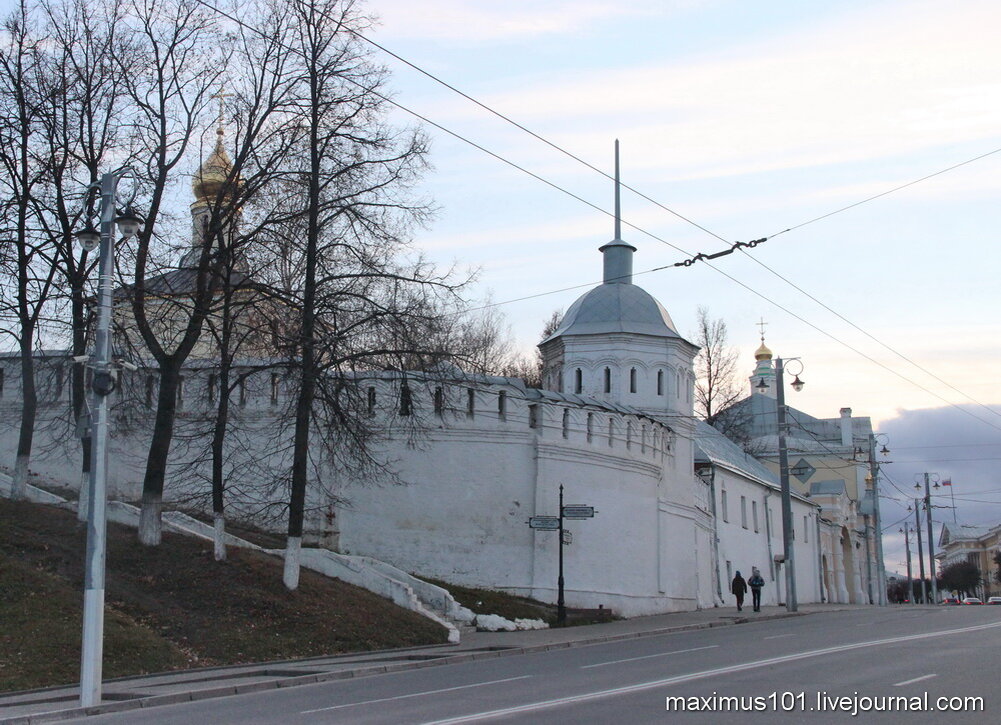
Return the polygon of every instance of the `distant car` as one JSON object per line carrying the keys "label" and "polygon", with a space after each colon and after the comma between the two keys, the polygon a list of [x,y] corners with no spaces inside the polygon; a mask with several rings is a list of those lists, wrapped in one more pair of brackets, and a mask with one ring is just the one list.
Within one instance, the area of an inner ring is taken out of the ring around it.
{"label": "distant car", "polygon": [[967,605],[981,605],[983,604],[982,600],[976,597],[965,597],[962,602],[962,604]]}
{"label": "distant car", "polygon": [[988,599],[987,604],[990,605],[1001,605],[1001,596],[993,596]]}
{"label": "distant car", "polygon": [[959,599],[955,597],[945,597],[942,601],[942,605],[958,605],[961,603]]}

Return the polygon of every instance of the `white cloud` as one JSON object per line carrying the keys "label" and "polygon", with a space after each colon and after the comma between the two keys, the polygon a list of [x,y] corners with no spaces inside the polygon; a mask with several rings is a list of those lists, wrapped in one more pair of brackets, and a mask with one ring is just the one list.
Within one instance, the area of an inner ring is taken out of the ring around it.
{"label": "white cloud", "polygon": [[465,43],[514,40],[576,32],[593,26],[599,22],[623,16],[635,16],[658,12],[658,7],[663,3],[641,2],[624,3],[595,0],[588,2],[563,1],[542,3],[528,0],[508,0],[504,2],[474,3],[467,0],[428,0],[423,2],[404,1],[379,3],[378,11],[384,22],[384,34],[388,36],[457,41]]}
{"label": "white cloud", "polygon": [[[698,56],[646,67],[611,66],[607,71],[560,77],[538,75],[545,80],[516,79],[517,89],[484,98],[488,104],[552,136],[573,150],[604,148],[613,129],[631,148],[643,148],[635,168],[658,168],[673,176],[732,175],[755,171],[839,163],[910,153],[921,149],[979,139],[996,139],[1001,120],[1001,83],[997,76],[996,28],[1001,24],[1001,4],[967,2],[949,3],[886,3],[823,26]],[[480,113],[458,103],[438,107],[447,123],[477,119]],[[570,132],[564,132],[567,117],[575,119]]]}

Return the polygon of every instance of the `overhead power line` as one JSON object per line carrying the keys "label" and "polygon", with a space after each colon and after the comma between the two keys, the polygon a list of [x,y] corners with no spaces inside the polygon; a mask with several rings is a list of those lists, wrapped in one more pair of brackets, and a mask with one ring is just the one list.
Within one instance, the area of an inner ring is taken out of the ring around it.
{"label": "overhead power line", "polygon": [[[744,243],[739,242],[731,244],[730,249],[708,254],[700,253],[693,255],[674,244],[629,222],[622,220],[627,226],[668,246],[690,257],[688,260],[647,270],[638,274],[653,272],[679,266],[689,266],[698,261],[705,261],[709,267],[806,325],[871,362],[951,406],[1000,431],[1001,427],[983,419],[958,405],[878,361],[830,333],[809,322],[797,314],[711,264],[708,261],[747,247],[753,247],[771,238],[770,236]],[[555,183],[529,170],[417,112],[384,95],[349,78],[344,79],[356,85],[391,105],[494,158],[604,214],[614,217],[613,213],[608,211]],[[999,152],[999,148],[895,188],[777,232],[774,236],[796,229],[873,200],[959,167]],[[404,62],[474,102],[540,140],[557,149],[608,178],[613,178],[606,173],[524,127],[453,87],[413,64],[400,58]],[[626,188],[716,238],[729,244],[724,238],[632,188],[626,185]],[[264,32],[250,26],[239,19],[204,0],[195,0],[200,4],[216,13],[265,38]],[[556,293],[554,290],[511,300],[485,305],[478,309],[497,306]],[[351,33],[398,58],[399,57],[352,29]],[[301,55],[299,50],[286,44],[282,44],[291,51]],[[952,388],[979,405],[983,405],[955,388]],[[798,290],[816,300],[806,292],[793,285]],[[577,285],[560,291],[586,286]],[[322,11],[321,16],[327,17]],[[759,261],[760,265],[768,267]]]}

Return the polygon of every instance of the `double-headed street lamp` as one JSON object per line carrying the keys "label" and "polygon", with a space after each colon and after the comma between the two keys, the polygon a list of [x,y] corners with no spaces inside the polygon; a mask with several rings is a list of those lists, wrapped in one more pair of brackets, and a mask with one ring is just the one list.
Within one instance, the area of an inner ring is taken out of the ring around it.
{"label": "double-headed street lamp", "polygon": [[929,473],[915,474],[915,488],[920,490],[921,486],[919,477],[923,476],[925,492],[924,500],[927,522],[927,530],[929,561],[929,571],[931,580],[932,598],[932,603],[937,603],[937,585],[935,567],[931,496],[931,482],[934,481],[934,488],[939,489],[939,477],[937,473]]}
{"label": "double-headed street lamp", "polygon": [[[782,515],[783,551],[783,565],[785,569],[786,595],[786,607],[789,612],[798,611],[794,565],[794,547],[788,457],[786,438],[788,427],[784,394],[784,360],[780,357],[775,360],[778,436]],[[802,391],[804,384],[796,373],[791,385],[796,392]],[[800,374],[803,368],[800,358],[791,358],[785,362],[798,362]],[[762,379],[757,387],[762,392],[768,388],[767,383]]]}
{"label": "double-headed street lamp", "polygon": [[868,451],[856,447],[856,461],[861,454],[869,464],[869,471],[865,481],[870,484],[872,489],[873,507],[872,513],[876,547],[875,556],[877,568],[876,582],[878,590],[877,604],[884,607],[887,603],[887,597],[879,499],[879,483],[880,463],[876,457],[876,445],[882,446],[878,453],[885,457],[889,455],[890,451],[887,446],[888,439],[886,435],[881,433],[870,433],[868,439]]}
{"label": "double-headed street lamp", "polygon": [[99,246],[98,310],[92,366],[91,438],[92,452],[89,482],[87,520],[87,540],[81,662],[81,707],[93,706],[101,701],[106,542],[106,509],[108,418],[108,397],[115,387],[115,372],[112,368],[111,334],[114,251],[113,231],[116,223],[123,238],[128,239],[138,234],[141,221],[128,203],[124,212],[116,212],[116,195],[119,181],[130,174],[128,168],[102,175],[100,182],[89,187],[100,192],[100,230],[95,229],[91,221],[76,236],[82,247],[89,252]]}

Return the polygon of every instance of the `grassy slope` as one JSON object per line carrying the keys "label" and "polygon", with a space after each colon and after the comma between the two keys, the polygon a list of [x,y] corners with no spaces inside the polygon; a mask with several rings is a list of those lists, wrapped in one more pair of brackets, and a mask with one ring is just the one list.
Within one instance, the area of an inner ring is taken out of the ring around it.
{"label": "grassy slope", "polygon": [[[109,524],[105,657],[104,676],[112,677],[186,667],[261,661],[444,642],[447,634],[441,627],[366,591],[303,570],[299,590],[288,593],[281,583],[281,562],[271,556],[232,549],[226,562],[214,562],[210,543],[168,534],[159,548],[140,547],[133,530]],[[73,683],[78,680],[85,527],[69,512],[57,508],[0,499],[0,691]]]}

